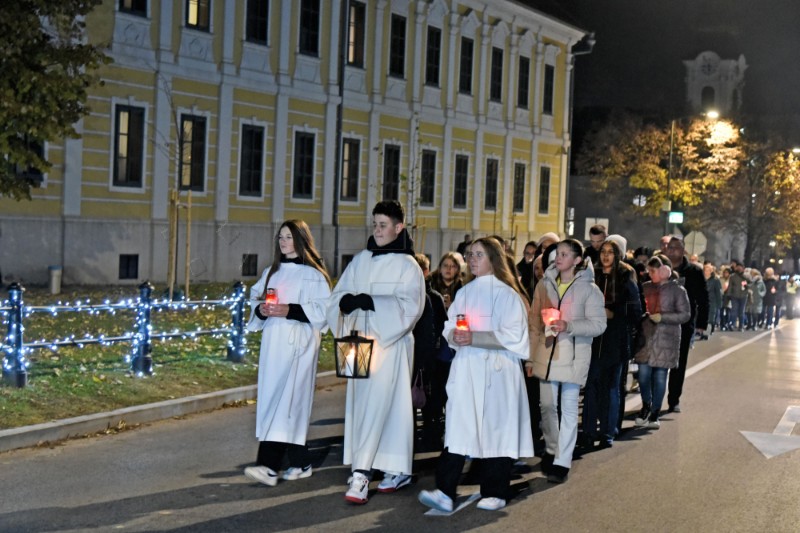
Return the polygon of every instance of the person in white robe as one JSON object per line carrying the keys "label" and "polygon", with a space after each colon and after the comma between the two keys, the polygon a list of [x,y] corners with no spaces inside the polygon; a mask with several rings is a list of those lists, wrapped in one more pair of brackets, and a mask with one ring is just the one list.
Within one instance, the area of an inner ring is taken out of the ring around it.
{"label": "person in white robe", "polygon": [[251,315],[246,330],[262,332],[259,362],[256,417],[256,437],[259,443],[256,465],[245,468],[245,476],[271,487],[278,483],[278,475],[284,456],[288,454],[289,467],[281,476],[285,481],[309,477],[313,472],[306,442],[314,394],[316,370],[322,333],[327,329],[325,311],[330,292],[330,280],[316,249],[308,226],[302,220],[288,220],[281,225],[276,241],[273,263],[250,290]]}
{"label": "person in white robe", "polygon": [[436,475],[436,491],[421,491],[419,499],[424,505],[446,512],[452,511],[459,479],[467,456],[474,460],[479,459],[480,489],[481,498],[477,508],[495,511],[504,507],[509,496],[511,471],[514,461],[521,457],[532,457],[534,453],[526,388],[520,362],[529,358],[528,318],[524,297],[518,288],[499,242],[491,237],[474,240],[468,253],[468,265],[475,278],[458,291],[449,311],[443,334],[456,351],[447,384],[445,448],[438,461]]}
{"label": "person in white robe", "polygon": [[413,454],[413,411],[411,399],[411,377],[414,347],[412,331],[423,310],[425,299],[425,285],[421,270],[414,258],[412,241],[404,227],[403,207],[397,201],[381,201],[373,209],[373,232],[366,249],[356,255],[342,274],[332,293],[327,309],[328,323],[337,337],[355,330],[374,341],[368,379],[348,379],[346,395],[344,441],[344,463],[352,466],[352,476],[345,500],[355,504],[367,504],[372,469],[383,471],[384,477],[378,487],[379,492],[393,492],[410,483]]}

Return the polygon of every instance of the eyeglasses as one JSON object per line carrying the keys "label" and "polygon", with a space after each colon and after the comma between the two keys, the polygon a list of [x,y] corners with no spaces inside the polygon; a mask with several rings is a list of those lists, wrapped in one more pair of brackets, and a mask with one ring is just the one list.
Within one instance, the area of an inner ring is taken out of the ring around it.
{"label": "eyeglasses", "polygon": [[478,259],[482,259],[486,254],[483,252],[468,252],[465,254],[466,258],[470,258],[474,257]]}

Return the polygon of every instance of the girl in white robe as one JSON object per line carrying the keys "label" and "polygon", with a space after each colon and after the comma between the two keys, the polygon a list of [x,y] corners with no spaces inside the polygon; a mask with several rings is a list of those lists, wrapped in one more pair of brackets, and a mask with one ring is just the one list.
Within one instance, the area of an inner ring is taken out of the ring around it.
{"label": "girl in white robe", "polygon": [[[284,455],[288,453],[290,468],[283,473],[283,479],[290,480],[309,477],[312,472],[306,441],[313,399],[317,364],[322,331],[326,329],[325,307],[330,294],[330,280],[317,251],[308,226],[302,220],[288,220],[281,225],[276,241],[273,263],[250,290],[251,316],[247,326],[248,331],[262,331],[259,365],[256,434],[259,444],[256,466],[245,468],[245,476],[264,484],[274,486],[278,480],[278,474]],[[274,293],[267,297],[267,289]]]}
{"label": "girl in white robe", "polygon": [[[534,456],[526,387],[519,362],[529,358],[528,324],[526,307],[505,259],[505,254],[496,239],[490,237],[476,240],[468,253],[468,264],[475,279],[459,290],[449,310],[444,334],[451,346],[456,350],[447,385],[445,447],[437,466],[435,491],[421,491],[419,498],[422,503],[438,510],[449,512],[455,499],[458,481],[466,458],[481,459],[479,467],[482,497],[477,507],[486,510],[496,510],[504,507],[508,498],[511,470],[515,458]],[[468,329],[458,326],[458,315],[464,315]]]}

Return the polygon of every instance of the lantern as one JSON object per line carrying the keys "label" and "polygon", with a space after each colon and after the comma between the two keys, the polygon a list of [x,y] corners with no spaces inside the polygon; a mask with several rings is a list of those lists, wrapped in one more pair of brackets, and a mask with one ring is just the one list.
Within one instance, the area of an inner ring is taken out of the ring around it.
{"label": "lantern", "polygon": [[358,330],[351,330],[350,335],[334,339],[336,364],[336,376],[342,378],[349,378],[360,379],[369,377],[371,356],[373,348],[373,340],[360,336]]}
{"label": "lantern", "polygon": [[465,315],[461,314],[460,314],[458,315],[457,316],[456,325],[456,329],[461,330],[469,330],[469,325]]}
{"label": "lantern", "polygon": [[268,288],[266,291],[265,302],[267,304],[277,304],[278,302],[278,298],[277,294],[276,289],[272,288]]}

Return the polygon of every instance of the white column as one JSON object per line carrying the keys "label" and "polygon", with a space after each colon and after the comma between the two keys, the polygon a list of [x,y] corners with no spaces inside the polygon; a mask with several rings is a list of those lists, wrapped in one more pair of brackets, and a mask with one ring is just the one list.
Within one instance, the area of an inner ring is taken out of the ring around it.
{"label": "white column", "polygon": [[486,114],[486,107],[488,98],[487,93],[489,70],[490,56],[489,52],[491,47],[491,27],[485,21],[481,28],[481,50],[479,84],[478,97],[478,110],[479,120],[481,123],[485,122]]}
{"label": "white column", "polygon": [[421,100],[421,87],[424,82],[425,69],[423,65],[422,54],[425,47],[423,44],[427,39],[423,40],[426,16],[425,8],[426,4],[425,0],[420,0],[414,4],[416,10],[415,25],[415,36],[413,48],[413,67],[410,73],[406,77],[411,88],[412,100],[412,105],[415,109]]}
{"label": "white column", "polygon": [[542,95],[542,86],[544,63],[544,54],[545,48],[540,36],[537,36],[536,53],[535,58],[534,93],[533,102],[531,106],[531,110],[533,114],[533,126],[534,135],[538,135],[541,133]]}
{"label": "white column", "polygon": [[449,55],[447,77],[443,85],[446,89],[446,103],[445,116],[450,117],[455,116],[456,101],[459,83],[456,71],[456,64],[460,64],[460,58],[457,54],[460,31],[461,16],[456,13],[452,13],[450,17],[449,32]]}
{"label": "white column", "polygon": [[560,172],[561,176],[559,202],[558,225],[558,231],[561,232],[565,230],[566,205],[566,200],[569,178],[569,157],[571,140],[570,123],[570,95],[571,79],[573,72],[573,55],[569,52],[565,59],[565,75],[564,96],[562,131],[561,167]]}
{"label": "white column", "polygon": [[375,51],[374,55],[373,70],[372,95],[372,102],[373,106],[382,104],[383,100],[382,85],[383,78],[385,74],[382,69],[382,61],[384,53],[384,49],[381,45],[384,41],[384,29],[385,9],[387,5],[387,0],[378,0],[376,7],[376,14],[374,19],[375,35],[374,42],[378,43],[378,47]]}
{"label": "white column", "polygon": [[169,63],[174,63],[174,57],[172,49],[172,30],[173,26],[178,27],[182,27],[182,21],[178,21],[177,25],[173,19],[173,2],[167,1],[162,1],[160,11],[159,40],[157,59],[158,62]]}
{"label": "white column", "polygon": [[294,22],[292,18],[293,0],[282,0],[280,9],[281,17],[280,32],[278,42],[279,51],[278,82],[279,85],[290,86],[292,81],[289,72],[289,64],[290,54],[296,51],[296,43],[290,37]]}
{"label": "white column", "polygon": [[321,199],[322,209],[322,225],[333,225],[333,209],[335,190],[336,166],[338,162],[336,157],[337,129],[337,110],[340,102],[339,91],[339,68],[341,0],[331,0],[329,3],[331,11],[331,30],[330,43],[327,52],[323,52],[322,57],[327,56],[329,67],[327,89],[328,96],[326,104],[325,121],[323,172],[322,171],[323,187],[323,194]]}
{"label": "white column", "polygon": [[517,100],[516,96],[516,85],[519,51],[519,36],[512,34],[510,40],[511,44],[508,65],[508,82],[506,104],[506,108],[507,128],[512,128],[515,121],[515,114]]}

